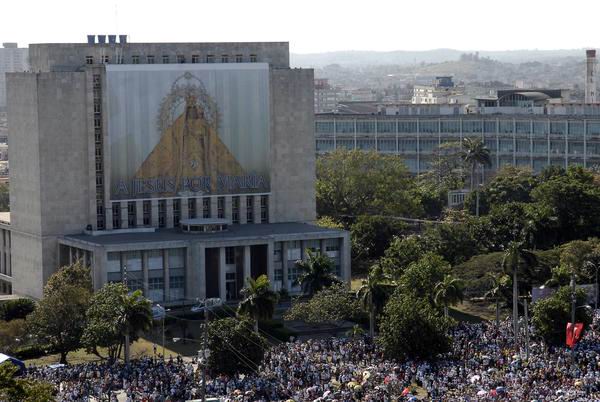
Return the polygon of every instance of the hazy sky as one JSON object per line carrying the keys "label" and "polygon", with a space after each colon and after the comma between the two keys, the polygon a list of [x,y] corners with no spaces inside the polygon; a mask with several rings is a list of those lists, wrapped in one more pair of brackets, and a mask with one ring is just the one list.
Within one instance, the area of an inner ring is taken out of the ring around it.
{"label": "hazy sky", "polygon": [[52,42],[83,42],[86,34],[120,33],[129,35],[131,41],[142,42],[165,41],[289,41],[292,52],[305,53],[341,50],[425,50],[437,48],[451,48],[468,50],[545,49],[600,47],[600,26],[597,21],[600,10],[600,0],[388,0],[378,1],[354,0],[111,0],[0,0],[0,41],[17,41],[21,44]]}

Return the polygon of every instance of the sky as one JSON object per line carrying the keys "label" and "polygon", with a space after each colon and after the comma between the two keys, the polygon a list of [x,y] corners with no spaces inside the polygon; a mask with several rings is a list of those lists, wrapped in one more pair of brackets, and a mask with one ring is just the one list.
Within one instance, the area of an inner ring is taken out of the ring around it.
{"label": "sky", "polygon": [[0,0],[0,42],[18,42],[22,46],[32,43],[65,42],[84,42],[87,34],[129,34],[130,41],[139,42],[283,41],[289,41],[292,53],[314,53],[345,50],[426,50],[442,48],[466,50],[569,49],[600,47],[599,24],[593,19],[600,14],[600,0],[383,0],[377,1],[337,0],[60,0]]}

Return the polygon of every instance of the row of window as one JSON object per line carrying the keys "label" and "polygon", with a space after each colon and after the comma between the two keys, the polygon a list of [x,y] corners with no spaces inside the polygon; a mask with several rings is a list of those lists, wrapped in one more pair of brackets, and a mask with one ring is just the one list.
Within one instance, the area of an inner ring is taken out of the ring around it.
{"label": "row of window", "polygon": [[[197,54],[193,54],[189,60],[185,55],[176,55],[174,59],[171,55],[164,55],[157,57],[154,55],[145,55],[147,56],[134,55],[128,60],[129,64],[158,64],[159,62],[163,64],[172,64],[170,63],[184,64],[190,62],[194,64],[203,62],[208,63],[214,63],[218,62],[223,63],[228,63],[233,62],[238,63],[249,62],[253,63],[258,61],[258,58],[256,54],[251,54],[247,57],[242,54],[237,54],[233,55],[223,54],[219,56],[211,54],[209,54],[203,57]],[[97,63],[107,64],[111,63],[110,56],[105,55],[98,59],[95,59],[94,56],[86,56],[85,62],[89,65]],[[116,55],[116,64],[124,64],[127,62],[122,55]]]}
{"label": "row of window", "polygon": [[[142,226],[147,227],[151,227],[156,226],[160,228],[171,227],[179,227],[182,215],[182,208],[187,208],[189,219],[202,218],[206,219],[213,217],[213,212],[211,209],[211,199],[207,197],[203,198],[174,199],[172,205],[172,223],[168,223],[167,203],[164,199],[158,200],[157,206],[158,210],[158,222],[153,222],[152,209],[152,200],[144,200],[142,203]],[[126,201],[127,215],[127,227],[134,228],[138,226],[138,213],[136,201]],[[112,211],[113,229],[119,229],[125,226],[122,221],[123,215],[121,209],[124,203],[118,202],[112,202]],[[248,195],[246,198],[246,222],[251,223],[256,222],[254,205],[256,196]],[[231,202],[231,218],[233,224],[240,224],[240,196],[233,196]],[[268,223],[268,195],[261,195],[259,200],[260,204],[260,215],[258,218],[261,223]],[[225,205],[226,197],[221,196],[217,198],[217,205],[216,218],[225,219]]]}
{"label": "row of window", "polygon": [[[283,269],[281,264],[284,258],[286,258],[288,270],[288,282],[292,283],[296,281],[301,272],[296,263],[303,258],[303,250],[310,250],[315,253],[321,253],[321,239],[303,241],[291,241],[287,242],[287,255],[283,256],[283,242],[276,242],[274,246],[274,261],[275,265],[274,274],[274,281],[283,281]],[[341,239],[324,239],[325,254],[333,260],[335,268],[335,275],[341,276],[340,240]]]}
{"label": "row of window", "polygon": [[102,102],[102,92],[101,77],[98,73],[93,76],[93,96],[94,128],[95,165],[96,193],[96,198],[97,220],[96,225],[98,230],[103,230],[106,225],[106,218],[104,208],[104,184],[103,179],[104,175],[103,164],[103,145]]}
{"label": "row of window", "polygon": [[[340,149],[376,150],[380,152],[400,153],[437,152],[441,145],[438,139],[392,138],[354,138],[316,139],[316,151],[321,152],[327,152]],[[484,143],[491,152],[509,152],[543,154],[549,153],[554,154],[559,153],[564,154],[567,149],[568,154],[579,155],[600,156],[600,141],[589,141],[585,143],[581,141],[547,140],[513,139],[485,139]],[[449,142],[443,140],[441,144]]]}
{"label": "row of window", "polygon": [[491,119],[489,120],[352,120],[315,121],[315,133],[320,134],[347,133],[428,133],[468,134],[479,133],[530,134],[534,136],[559,135],[568,135],[572,137],[583,137],[586,132],[588,136],[600,136],[600,121],[580,121],[521,120]]}

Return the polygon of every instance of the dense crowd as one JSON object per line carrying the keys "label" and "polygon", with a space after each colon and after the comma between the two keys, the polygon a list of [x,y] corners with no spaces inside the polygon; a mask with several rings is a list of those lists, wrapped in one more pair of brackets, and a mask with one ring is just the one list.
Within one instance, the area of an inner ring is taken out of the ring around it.
{"label": "dense crowd", "polygon": [[[515,354],[510,320],[503,322],[498,329],[494,324],[460,324],[453,332],[453,350],[434,363],[410,361],[398,362],[385,359],[379,347],[367,338],[355,339],[334,338],[281,344],[269,349],[263,363],[254,373],[246,375],[209,377],[207,381],[207,395],[219,396],[228,401],[384,401],[421,399],[431,401],[600,401],[600,313],[595,312],[594,322],[575,349],[574,356],[568,348],[547,348],[534,340],[530,343],[528,360],[522,353]],[[102,396],[122,389],[131,401],[180,401],[200,397],[200,375],[196,365],[178,359],[165,362],[142,358],[125,367],[122,363],[111,364],[87,364],[55,369],[37,368],[30,370],[30,376],[51,381],[60,389],[59,400],[70,401],[85,400],[86,395]]]}

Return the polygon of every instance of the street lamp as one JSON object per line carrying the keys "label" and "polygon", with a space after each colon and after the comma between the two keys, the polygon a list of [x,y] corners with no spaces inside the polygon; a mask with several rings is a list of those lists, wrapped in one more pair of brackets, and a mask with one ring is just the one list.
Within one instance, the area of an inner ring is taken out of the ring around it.
{"label": "street lamp", "polygon": [[164,362],[165,358],[165,324],[166,312],[172,311],[169,309],[165,308],[159,304],[155,305],[162,310],[162,359]]}

